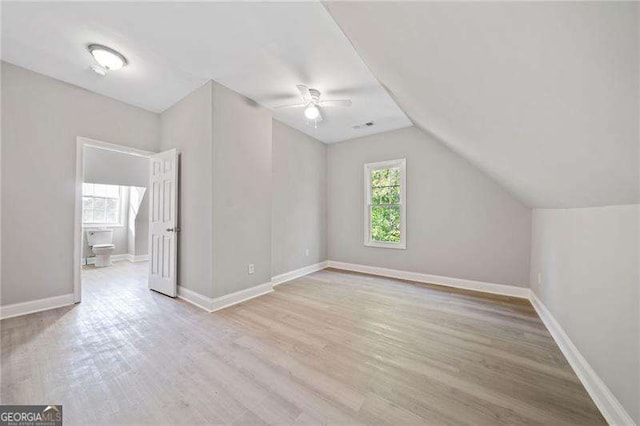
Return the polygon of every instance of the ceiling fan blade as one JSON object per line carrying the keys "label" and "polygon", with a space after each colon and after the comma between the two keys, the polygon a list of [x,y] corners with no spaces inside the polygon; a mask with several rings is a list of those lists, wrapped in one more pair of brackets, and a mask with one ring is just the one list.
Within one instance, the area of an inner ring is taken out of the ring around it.
{"label": "ceiling fan blade", "polygon": [[324,100],[317,103],[322,107],[348,107],[352,105],[352,101],[350,100]]}
{"label": "ceiling fan blade", "polygon": [[302,103],[298,103],[300,104],[293,104],[278,106],[277,106],[272,109],[278,109],[297,108],[304,107],[308,104]]}
{"label": "ceiling fan blade", "polygon": [[312,100],[312,97],[309,91],[309,88],[305,85],[301,85],[301,84],[296,86],[298,89],[302,97],[305,102],[308,102]]}

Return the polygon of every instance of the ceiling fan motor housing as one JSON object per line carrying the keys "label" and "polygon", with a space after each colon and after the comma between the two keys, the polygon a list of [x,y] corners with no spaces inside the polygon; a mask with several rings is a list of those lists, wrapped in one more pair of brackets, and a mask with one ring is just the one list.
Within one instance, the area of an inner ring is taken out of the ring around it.
{"label": "ceiling fan motor housing", "polygon": [[311,96],[311,100],[315,103],[319,102],[320,97],[321,93],[318,90],[310,88],[311,89],[308,89]]}

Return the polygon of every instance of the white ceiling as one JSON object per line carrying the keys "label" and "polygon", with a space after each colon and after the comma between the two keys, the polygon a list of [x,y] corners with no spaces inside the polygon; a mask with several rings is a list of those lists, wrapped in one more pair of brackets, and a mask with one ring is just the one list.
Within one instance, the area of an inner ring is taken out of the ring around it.
{"label": "white ceiling", "polygon": [[[324,142],[334,142],[412,125],[410,121],[369,71],[321,3],[259,3],[39,2],[2,2],[2,59],[6,61],[116,99],[156,112],[161,112],[208,80],[213,79],[267,107],[297,102],[300,98],[295,84],[306,84],[321,91],[324,99],[351,98],[354,106],[347,109],[323,109],[324,120],[316,129],[306,125],[302,110],[275,110],[274,117]],[[115,48],[128,58],[130,65],[103,78],[88,70],[93,61],[86,48],[87,43],[99,43]],[[351,127],[370,121],[376,122],[374,127],[356,130]]]}
{"label": "white ceiling", "polygon": [[640,202],[639,161],[639,77],[638,3],[611,2],[451,2],[388,3],[330,2],[327,8],[372,71],[416,125],[438,136],[443,142],[491,175],[532,207],[579,207]]}
{"label": "white ceiling", "polygon": [[[2,59],[91,90],[159,113],[211,78],[267,107],[299,101],[296,84],[303,83],[321,90],[325,98],[351,98],[355,104],[349,109],[323,110],[326,120],[315,129],[306,125],[301,110],[275,110],[274,117],[326,143],[404,127],[412,124],[396,103],[420,126],[492,176],[529,205],[536,207],[577,207],[640,202],[639,161],[639,75],[638,4],[617,2],[452,2],[343,2],[319,3],[188,3],[2,2]],[[91,42],[106,44],[126,54],[131,65],[102,79],[87,69],[94,61],[85,48]],[[374,120],[374,127],[354,131],[351,126]]]}

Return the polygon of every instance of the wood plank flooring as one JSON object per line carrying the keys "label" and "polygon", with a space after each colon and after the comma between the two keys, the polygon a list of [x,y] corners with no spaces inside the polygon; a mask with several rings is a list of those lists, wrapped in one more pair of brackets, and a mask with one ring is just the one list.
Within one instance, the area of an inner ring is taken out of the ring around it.
{"label": "wood plank flooring", "polygon": [[422,424],[464,424],[485,425],[508,424],[605,424],[604,420],[528,302],[333,270],[324,270],[277,287],[274,292],[210,315],[183,301],[169,298],[146,289],[147,264],[120,262],[109,268],[83,270],[83,304],[1,321],[1,376],[0,399],[3,404],[62,404],[66,424],[378,424],[399,425]]}

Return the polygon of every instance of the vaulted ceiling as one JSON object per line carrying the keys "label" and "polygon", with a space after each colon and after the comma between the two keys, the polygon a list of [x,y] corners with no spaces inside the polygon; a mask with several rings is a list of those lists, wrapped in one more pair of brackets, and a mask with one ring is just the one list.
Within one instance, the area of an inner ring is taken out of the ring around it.
{"label": "vaulted ceiling", "polygon": [[[326,143],[414,125],[434,135],[532,207],[579,207],[640,202],[639,99],[639,3],[628,2],[355,2],[304,3],[2,2],[2,59],[88,89],[159,113],[211,78],[267,107],[299,101],[295,84],[302,83],[318,88],[328,98],[352,98],[354,105],[349,110],[323,110],[327,120],[316,128],[308,126],[300,110],[274,110],[274,117]],[[121,50],[131,62],[127,67],[102,79],[88,70],[93,61],[85,46],[93,41]],[[369,120],[377,124],[371,128],[352,128]]]}
{"label": "vaulted ceiling", "polygon": [[638,2],[331,2],[325,5],[368,66],[416,125],[435,135],[451,148],[484,170],[532,207],[579,207],[640,202],[639,161],[639,47]]}

